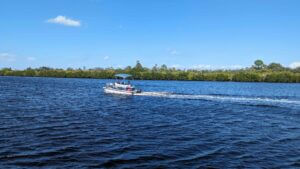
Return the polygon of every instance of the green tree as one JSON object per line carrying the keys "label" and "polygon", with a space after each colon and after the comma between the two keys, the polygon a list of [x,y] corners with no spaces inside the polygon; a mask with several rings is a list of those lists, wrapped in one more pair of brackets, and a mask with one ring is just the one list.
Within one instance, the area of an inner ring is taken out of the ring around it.
{"label": "green tree", "polygon": [[251,69],[229,70],[224,71],[220,70],[187,70],[173,69],[175,68],[168,69],[167,65],[163,64],[160,68],[156,65],[151,69],[142,66],[142,65],[138,60],[136,66],[132,68],[129,66],[123,69],[119,68],[106,68],[80,69],[74,69],[70,68],[66,69],[55,69],[47,67],[42,67],[34,69],[32,68],[28,68],[24,70],[14,70],[10,68],[6,68],[0,69],[0,76],[31,76],[52,77],[56,77],[65,78],[63,77],[74,78],[78,77],[85,78],[95,78],[112,79],[116,73],[128,73],[133,75],[135,79],[152,80],[195,80],[204,81],[202,80],[211,81],[230,81],[253,82],[289,82],[300,83],[300,68],[293,69],[284,67],[278,63],[272,63],[268,65],[266,69],[258,70],[265,67],[262,61],[257,61],[253,67],[255,70]]}
{"label": "green tree", "polygon": [[167,69],[167,65],[163,64],[160,69],[164,71],[167,71],[168,67]]}
{"label": "green tree", "polygon": [[136,62],[136,64],[134,68],[135,70],[139,72],[143,70],[143,67],[139,60]]}
{"label": "green tree", "polygon": [[259,70],[264,68],[265,66],[264,62],[263,61],[258,59],[258,61],[257,59],[254,63],[254,68],[259,69]]}
{"label": "green tree", "polygon": [[159,65],[155,64],[152,69],[152,71],[158,71],[158,66]]}
{"label": "green tree", "polygon": [[284,68],[281,64],[277,63],[273,63],[275,62],[271,63],[266,67],[269,69],[273,71],[283,71],[284,69]]}

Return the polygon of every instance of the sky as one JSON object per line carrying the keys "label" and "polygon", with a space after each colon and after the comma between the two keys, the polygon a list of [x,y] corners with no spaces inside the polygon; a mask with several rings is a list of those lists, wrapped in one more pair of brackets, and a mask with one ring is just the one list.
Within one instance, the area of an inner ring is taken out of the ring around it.
{"label": "sky", "polygon": [[138,59],[143,66],[150,67],[165,64],[169,67],[183,68],[212,69],[222,68],[233,69],[251,66],[256,59],[262,59],[267,65],[271,62],[278,62],[285,66],[295,67],[300,65],[300,0],[295,0],[75,0],[0,0],[0,68],[9,67],[16,69],[34,68],[44,66],[56,68],[74,68],[117,67],[134,66]]}

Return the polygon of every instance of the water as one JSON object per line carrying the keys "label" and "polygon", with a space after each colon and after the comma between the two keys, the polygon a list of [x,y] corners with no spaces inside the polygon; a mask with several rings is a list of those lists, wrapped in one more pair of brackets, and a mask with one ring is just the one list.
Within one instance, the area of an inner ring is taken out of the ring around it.
{"label": "water", "polygon": [[138,96],[120,96],[104,94],[102,88],[108,80],[84,79],[32,78],[11,77],[0,77],[0,168],[28,168],[35,167],[58,168],[204,168],[300,168],[300,84],[245,83],[223,82],[190,82],[168,81],[135,81],[136,85],[146,92]]}

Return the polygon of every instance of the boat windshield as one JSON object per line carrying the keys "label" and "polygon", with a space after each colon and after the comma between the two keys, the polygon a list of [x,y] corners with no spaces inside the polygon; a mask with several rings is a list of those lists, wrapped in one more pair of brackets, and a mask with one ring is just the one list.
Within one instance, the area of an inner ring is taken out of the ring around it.
{"label": "boat windshield", "polygon": [[130,85],[130,80],[128,79],[131,79],[132,75],[128,74],[117,74],[115,75],[116,79],[116,83],[119,84],[126,85]]}
{"label": "boat windshield", "polygon": [[115,77],[118,78],[126,79],[127,78],[132,77],[132,75],[128,74],[116,74]]}
{"label": "boat windshield", "polygon": [[130,81],[126,80],[117,80],[116,82],[117,84],[130,85]]}

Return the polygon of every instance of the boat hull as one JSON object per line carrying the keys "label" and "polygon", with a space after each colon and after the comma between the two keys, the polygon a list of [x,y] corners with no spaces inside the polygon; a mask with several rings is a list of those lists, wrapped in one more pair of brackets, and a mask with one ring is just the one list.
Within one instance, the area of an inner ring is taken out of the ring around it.
{"label": "boat hull", "polygon": [[111,88],[105,87],[103,88],[105,93],[117,94],[128,95],[133,95],[137,92],[133,91],[119,90]]}

